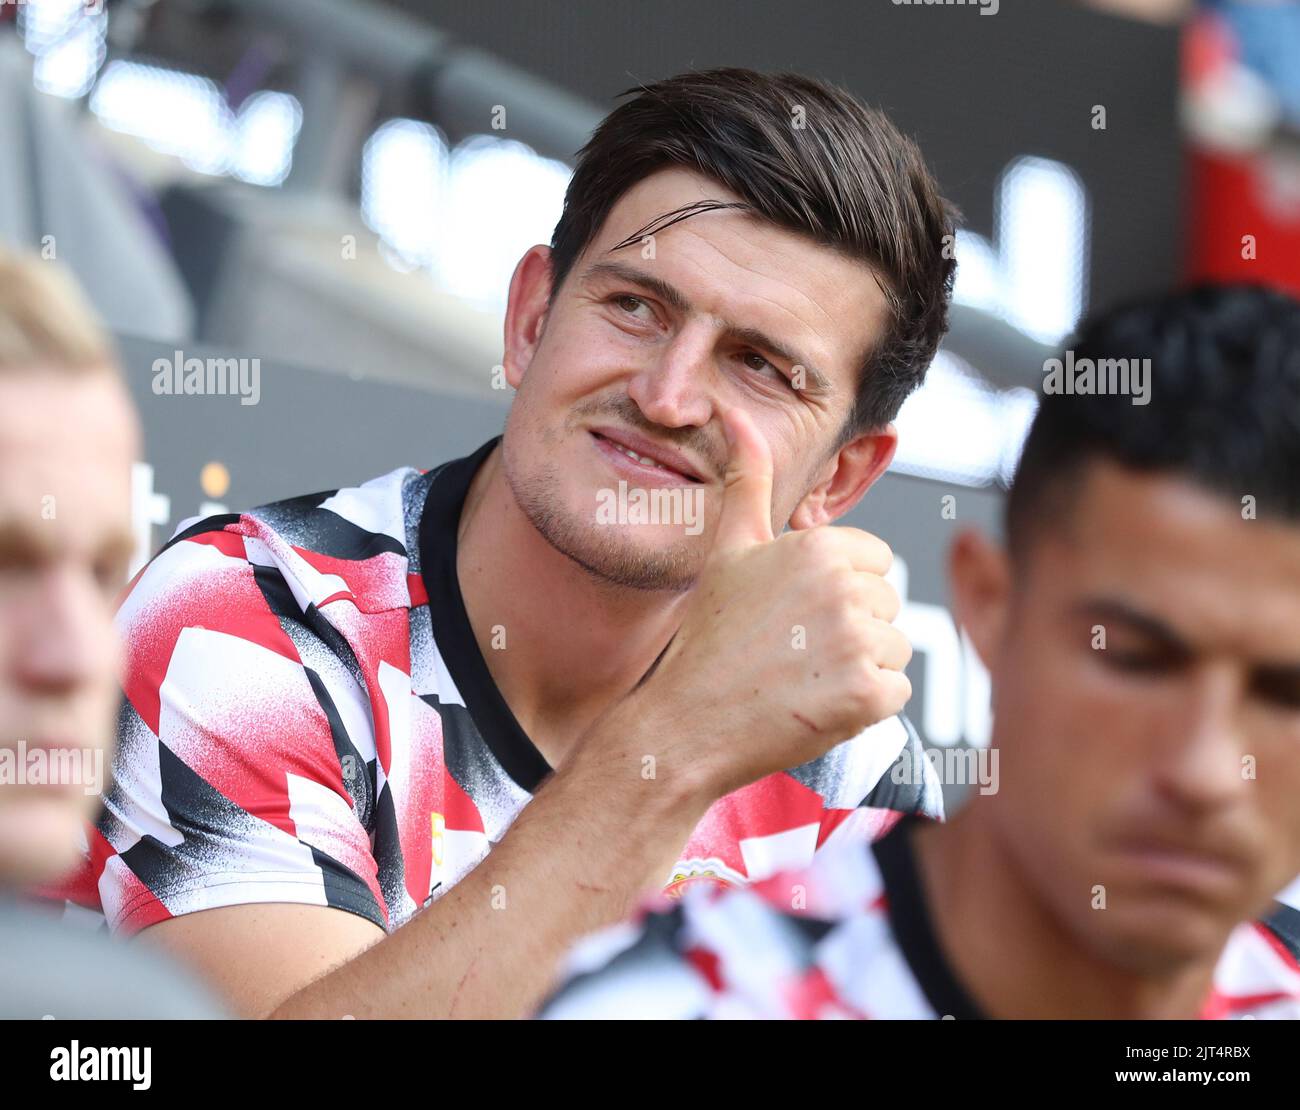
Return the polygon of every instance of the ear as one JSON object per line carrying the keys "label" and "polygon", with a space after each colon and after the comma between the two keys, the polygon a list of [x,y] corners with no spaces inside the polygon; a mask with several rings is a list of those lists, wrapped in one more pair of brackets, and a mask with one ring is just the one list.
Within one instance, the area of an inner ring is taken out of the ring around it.
{"label": "ear", "polygon": [[516,266],[511,280],[505,317],[503,365],[508,383],[517,390],[540,342],[550,305],[552,278],[549,247],[539,244],[530,247]]}
{"label": "ear", "polygon": [[958,625],[965,630],[984,665],[991,671],[1002,643],[1011,602],[1012,582],[1010,559],[1004,548],[976,530],[966,529],[959,533],[950,548],[948,561],[951,604]]}
{"label": "ear", "polygon": [[829,523],[843,516],[852,509],[887,468],[894,457],[898,438],[895,426],[891,423],[883,429],[858,436],[843,446],[825,464],[819,474],[818,482],[800,502],[791,514],[789,526],[794,529],[806,529]]}

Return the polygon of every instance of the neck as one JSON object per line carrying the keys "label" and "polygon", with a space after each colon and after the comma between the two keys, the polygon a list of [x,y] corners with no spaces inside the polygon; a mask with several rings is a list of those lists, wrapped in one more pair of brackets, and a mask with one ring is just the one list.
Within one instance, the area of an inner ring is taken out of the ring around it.
{"label": "neck", "polygon": [[1019,869],[1015,856],[1003,847],[993,821],[992,802],[974,798],[949,824],[919,828],[915,840],[917,864],[938,942],[959,980],[985,1013],[995,1018],[1188,1019],[1196,1017],[1211,990],[1216,957],[1182,965],[1156,976],[1126,969],[1099,957],[1050,909]]}
{"label": "neck", "polygon": [[[470,624],[493,679],[518,722],[553,768],[562,764],[583,732],[609,705],[629,692],[644,675],[674,634],[686,594],[628,589],[600,581],[547,542],[517,505],[505,476],[500,443],[482,464],[467,494],[458,530],[457,573]],[[504,633],[504,648],[494,632],[496,628]]]}

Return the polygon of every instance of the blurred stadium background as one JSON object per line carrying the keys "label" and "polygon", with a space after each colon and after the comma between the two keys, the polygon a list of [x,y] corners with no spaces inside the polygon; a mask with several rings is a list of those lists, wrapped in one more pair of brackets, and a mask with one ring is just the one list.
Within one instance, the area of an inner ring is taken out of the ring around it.
{"label": "blurred stadium background", "polygon": [[[828,0],[802,8],[774,0],[666,0],[642,5],[444,0],[0,0],[0,239],[69,264],[121,341],[131,384],[145,417],[148,459],[136,471],[137,566],[186,518],[363,480],[400,465],[428,466],[470,450],[500,430],[509,392],[493,388],[508,277],[525,248],[551,239],[574,154],[622,89],[687,69],[731,65],[803,71],[842,83],[913,133],[963,217],[953,329],[923,388],[904,408],[897,464],[847,522],[879,531],[895,547],[907,606],[901,620],[916,646],[912,717],[932,746],[984,744],[988,723],[986,680],[947,612],[942,561],[954,522],[997,528],[1002,489],[1012,472],[1046,360],[1089,309],[1192,277],[1257,277],[1300,291],[1300,7],[1294,3],[1002,0],[997,10]],[[231,396],[177,398],[152,392],[155,359],[258,358],[261,390],[255,406]]]}

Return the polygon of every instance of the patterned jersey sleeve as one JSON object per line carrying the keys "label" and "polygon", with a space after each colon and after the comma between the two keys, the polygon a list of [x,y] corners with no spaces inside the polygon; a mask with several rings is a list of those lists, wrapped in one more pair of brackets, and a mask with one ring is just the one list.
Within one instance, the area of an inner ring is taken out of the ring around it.
{"label": "patterned jersey sleeve", "polygon": [[902,748],[894,762],[860,803],[861,807],[897,816],[916,815],[942,821],[945,816],[942,786],[939,776],[931,760],[927,758],[920,736],[906,715],[900,713],[896,719],[906,733]]}
{"label": "patterned jersey sleeve", "polygon": [[789,772],[792,776],[821,793],[825,801],[817,842],[818,851],[840,839],[853,838],[873,841],[887,834],[902,818],[916,816],[942,821],[945,816],[942,782],[931,760],[927,758],[921,739],[908,718],[901,713],[866,730],[849,742],[838,746],[819,759]]}
{"label": "patterned jersey sleeve", "polygon": [[127,654],[112,785],[101,816],[89,833],[87,860],[62,891],[67,900],[102,910],[112,931],[131,934],[165,919],[208,908],[250,903],[285,902],[337,907],[386,925],[367,825],[373,819],[373,733],[360,683],[343,644],[268,549],[250,518],[231,515],[209,519],[178,533],[133,582],[116,618]]}

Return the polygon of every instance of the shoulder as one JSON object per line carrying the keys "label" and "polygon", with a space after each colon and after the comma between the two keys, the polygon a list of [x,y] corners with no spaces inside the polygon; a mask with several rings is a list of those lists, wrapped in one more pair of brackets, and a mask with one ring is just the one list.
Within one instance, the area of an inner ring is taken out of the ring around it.
{"label": "shoulder", "polygon": [[919,735],[905,715],[898,714],[869,727],[816,759],[791,770],[792,777],[824,796],[828,808],[844,809],[864,807],[900,814],[919,814],[939,819],[944,815],[942,791],[937,774],[925,754]]}
{"label": "shoulder", "polygon": [[1238,926],[1231,935],[1215,971],[1213,995],[1204,1015],[1212,1017],[1300,1018],[1300,910],[1279,901],[1263,919]]}
{"label": "shoulder", "polygon": [[1274,906],[1271,912],[1258,923],[1258,927],[1270,938],[1276,942],[1282,953],[1288,956],[1293,967],[1300,973],[1300,910],[1289,904],[1279,901]]}
{"label": "shoulder", "polygon": [[413,545],[411,539],[433,472],[424,473],[405,466],[357,485],[287,499],[259,506],[244,515],[264,531],[278,536],[290,545],[317,554],[345,561],[362,561],[387,552],[405,556]]}
{"label": "shoulder", "polygon": [[541,1012],[545,1018],[633,1017],[638,1018],[787,1018],[863,1016],[836,984],[835,968],[822,957],[837,946],[836,935],[867,917],[875,920],[882,941],[888,936],[879,875],[870,851],[860,843],[844,843],[822,854],[811,866],[778,874],[746,888],[698,887],[677,900],[661,897],[644,904],[638,919],[598,933],[577,946],[566,966],[563,983]]}
{"label": "shoulder", "polygon": [[197,599],[242,601],[260,608],[263,601],[276,609],[271,592],[288,588],[300,609],[339,599],[352,600],[363,612],[411,604],[407,587],[409,522],[418,516],[421,491],[427,491],[429,476],[404,467],[358,486],[305,495],[265,504],[248,511],[184,520],[173,535],[133,581],[119,611],[119,623],[127,633],[138,618],[158,616],[160,605]]}

